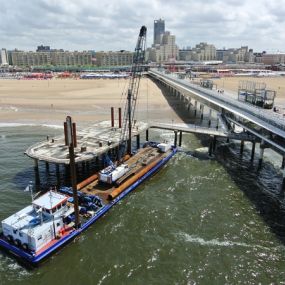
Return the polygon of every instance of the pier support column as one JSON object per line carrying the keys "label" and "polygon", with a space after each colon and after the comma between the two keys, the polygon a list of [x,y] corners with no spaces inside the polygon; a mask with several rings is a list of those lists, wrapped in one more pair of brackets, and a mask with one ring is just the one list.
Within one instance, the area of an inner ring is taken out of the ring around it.
{"label": "pier support column", "polygon": [[219,118],[217,118],[216,125],[216,130],[218,130],[219,126]]}
{"label": "pier support column", "polygon": [[178,146],[177,145],[177,131],[174,131],[174,136],[175,134],[174,141],[174,147]]}
{"label": "pier support column", "polygon": [[101,169],[99,167],[100,161],[99,163],[99,158],[97,155],[95,158],[95,169],[97,170]]}
{"label": "pier support column", "polygon": [[114,125],[114,107],[111,107],[111,126],[113,129]]}
{"label": "pier support column", "polygon": [[261,166],[263,160],[264,152],[263,139],[260,144],[260,149],[259,162],[259,166]]}
{"label": "pier support column", "polygon": [[213,141],[211,137],[210,136],[209,145],[208,152],[209,156],[212,156],[213,150]]}
{"label": "pier support column", "polygon": [[138,149],[140,148],[140,136],[139,133],[136,137],[137,150]]}
{"label": "pier support column", "polygon": [[282,191],[285,192],[285,169],[283,169],[283,174],[282,187]]}
{"label": "pier support column", "polygon": [[47,162],[45,162],[46,172],[49,173],[49,163]]}
{"label": "pier support column", "polygon": [[83,174],[84,175],[86,171],[86,163],[83,161],[81,165]]}
{"label": "pier support column", "polygon": [[197,110],[197,102],[195,99],[194,106],[194,115],[196,118]]}
{"label": "pier support column", "polygon": [[88,161],[84,164],[86,164],[86,170],[89,176],[90,172],[90,162]]}
{"label": "pier support column", "polygon": [[204,105],[200,105],[201,115],[201,120],[203,120],[203,119]]}
{"label": "pier support column", "polygon": [[40,185],[40,180],[39,167],[38,160],[36,159],[34,159],[34,164],[35,180],[35,185],[38,186]]}
{"label": "pier support column", "polygon": [[285,156],[283,156],[282,162],[281,169],[284,169],[285,167]]}
{"label": "pier support column", "polygon": [[122,126],[122,115],[121,108],[118,108],[118,116],[119,126],[117,127],[121,128]]}
{"label": "pier support column", "polygon": [[70,185],[70,180],[69,182],[70,178],[70,166],[69,164],[66,164],[64,165],[65,173],[64,179],[65,177],[64,181],[65,179],[65,184]]}
{"label": "pier support column", "polygon": [[56,164],[56,172],[57,184],[57,188],[61,187],[60,186],[60,173],[59,164]]}
{"label": "pier support column", "polygon": [[255,160],[254,159],[255,151],[255,142],[252,142],[252,146],[251,155],[251,161]]}
{"label": "pier support column", "polygon": [[146,132],[146,141],[149,141],[149,129],[147,129]]}
{"label": "pier support column", "polygon": [[180,131],[179,134],[179,147],[181,147],[182,143],[182,131]]}
{"label": "pier support column", "polygon": [[209,109],[209,118],[208,125],[210,128],[211,124],[212,110],[213,109]]}
{"label": "pier support column", "polygon": [[240,155],[242,156],[244,148],[244,140],[241,140],[240,151]]}
{"label": "pier support column", "polygon": [[217,150],[216,149],[216,146],[217,140],[216,136],[213,136],[213,151]]}

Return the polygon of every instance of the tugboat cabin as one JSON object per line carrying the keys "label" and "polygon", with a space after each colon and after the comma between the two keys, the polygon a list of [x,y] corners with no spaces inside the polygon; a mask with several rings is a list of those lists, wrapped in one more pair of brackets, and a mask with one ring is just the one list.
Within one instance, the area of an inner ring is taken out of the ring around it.
{"label": "tugboat cabin", "polygon": [[26,250],[31,251],[36,253],[51,241],[60,236],[65,227],[63,220],[74,212],[73,206],[67,205],[67,201],[68,197],[56,192],[50,191],[33,201],[31,205],[25,208],[2,221],[3,236],[10,242],[13,242],[17,247],[21,247]]}

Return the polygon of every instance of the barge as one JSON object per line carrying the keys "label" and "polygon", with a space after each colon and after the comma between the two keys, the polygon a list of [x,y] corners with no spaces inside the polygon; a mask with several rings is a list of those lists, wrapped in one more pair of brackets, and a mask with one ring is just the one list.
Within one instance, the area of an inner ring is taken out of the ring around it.
{"label": "barge", "polygon": [[175,147],[165,144],[148,143],[135,154],[127,159],[119,166],[111,165],[103,169],[94,175],[92,181],[77,192],[79,217],[79,223],[76,227],[76,220],[75,201],[72,187],[63,187],[57,190],[51,190],[36,199],[28,206],[7,218],[2,221],[2,233],[0,239],[0,246],[16,256],[34,265],[36,265],[65,245],[93,224],[117,203],[144,181],[160,169],[177,151]]}

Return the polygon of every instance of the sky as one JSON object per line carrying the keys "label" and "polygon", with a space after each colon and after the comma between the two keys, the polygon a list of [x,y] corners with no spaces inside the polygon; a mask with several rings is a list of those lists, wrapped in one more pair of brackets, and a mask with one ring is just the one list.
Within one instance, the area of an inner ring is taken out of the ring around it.
{"label": "sky", "polygon": [[166,29],[176,36],[176,42],[180,48],[189,46],[193,47],[200,42],[206,42],[214,45],[218,48],[236,48],[246,45],[258,52],[265,50],[269,52],[285,52],[285,0],[150,0],[47,0],[0,0],[0,48],[28,50],[35,50],[39,44],[49,45],[53,48],[69,50],[105,50],[134,50],[140,27],[144,25],[148,28],[147,47],[153,43],[153,21],[160,18],[165,20]]}

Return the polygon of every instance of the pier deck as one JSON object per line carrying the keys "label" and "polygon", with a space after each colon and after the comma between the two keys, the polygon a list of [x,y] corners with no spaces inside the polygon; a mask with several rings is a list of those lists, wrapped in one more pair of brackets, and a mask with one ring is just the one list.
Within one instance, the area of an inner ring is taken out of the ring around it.
{"label": "pier deck", "polygon": [[[108,152],[108,150],[112,149],[118,146],[121,136],[122,129],[110,126],[110,121],[103,121],[83,130],[77,132],[77,146],[75,149],[75,163],[86,161],[89,161],[102,154]],[[25,154],[34,159],[59,164],[69,164],[69,153],[68,146],[65,145],[65,139],[63,135],[46,141],[37,143],[31,146],[26,150]],[[148,124],[143,122],[137,122],[132,132],[133,136],[135,136],[144,131],[148,128]]]}

